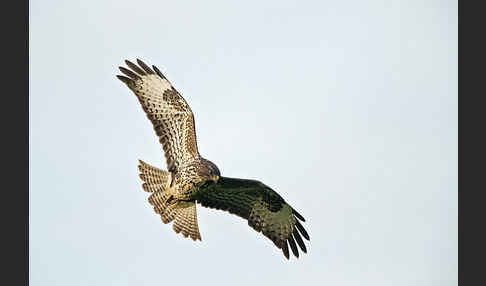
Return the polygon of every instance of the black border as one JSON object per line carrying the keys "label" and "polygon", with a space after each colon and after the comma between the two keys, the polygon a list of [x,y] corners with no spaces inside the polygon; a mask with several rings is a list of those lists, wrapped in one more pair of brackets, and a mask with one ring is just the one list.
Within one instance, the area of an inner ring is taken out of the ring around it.
{"label": "black border", "polygon": [[28,222],[29,214],[29,134],[28,125],[29,115],[28,111],[29,81],[29,27],[29,4],[28,0],[4,3],[1,22],[3,30],[2,37],[2,81],[1,104],[2,110],[1,114],[2,132],[1,141],[5,144],[2,148],[3,159],[1,164],[3,168],[2,181],[1,211],[3,224],[1,234],[4,251],[2,257],[4,261],[2,269],[2,285],[29,285],[29,270],[28,249],[29,226]]}
{"label": "black border", "polygon": [[[484,60],[485,47],[484,16],[484,9],[478,4],[476,8],[471,4],[480,2],[458,1],[458,8],[458,113],[458,209],[458,277],[459,285],[484,285],[484,248],[483,244],[485,240],[484,229],[484,206],[485,202],[480,196],[486,191],[486,187],[483,181],[484,163],[485,130],[484,123],[485,106],[480,99],[485,98],[486,92],[483,84],[486,76]],[[472,100],[478,98],[478,103]]]}
{"label": "black border", "polygon": [[462,234],[464,231],[464,225],[463,221],[464,217],[463,213],[464,209],[463,204],[463,194],[460,190],[463,183],[463,168],[462,170],[463,162],[463,141],[461,135],[464,122],[461,118],[464,113],[464,109],[463,98],[459,96],[459,94],[463,94],[464,87],[462,79],[464,65],[462,64],[463,60],[461,53],[463,51],[461,43],[463,40],[463,33],[464,27],[463,23],[464,19],[463,1],[462,3],[458,1],[458,70],[458,285],[467,285],[464,279],[464,266],[463,268],[464,253],[462,250]]}
{"label": "black border", "polygon": [[462,3],[458,1],[458,69],[458,285],[465,285],[463,267],[462,260],[463,262],[463,255],[461,243],[462,243],[461,234],[464,230],[463,217],[463,192],[459,191],[463,182],[462,172],[463,158],[463,143],[461,135],[463,120],[460,119],[463,114],[463,99],[459,95],[464,88],[462,81],[462,73],[463,67],[462,62],[463,58],[461,54],[462,49],[463,31],[464,27],[463,22],[464,18],[463,11],[463,1]]}

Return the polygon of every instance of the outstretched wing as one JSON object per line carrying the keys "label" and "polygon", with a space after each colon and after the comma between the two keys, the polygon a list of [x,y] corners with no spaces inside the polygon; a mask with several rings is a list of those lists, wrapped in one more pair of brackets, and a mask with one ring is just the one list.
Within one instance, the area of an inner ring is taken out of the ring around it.
{"label": "outstretched wing", "polygon": [[196,139],[194,119],[193,114],[189,106],[183,98],[174,88],[157,67],[153,66],[153,70],[140,60],[137,59],[138,66],[127,60],[125,62],[130,69],[119,67],[120,71],[129,77],[118,75],[116,77],[126,84],[135,94],[152,124],[162,146],[165,154],[168,170],[175,173],[177,172],[182,162],[199,156]]}
{"label": "outstretched wing", "polygon": [[305,254],[307,250],[301,236],[310,241],[308,234],[298,220],[305,221],[303,217],[288,204],[284,200],[281,196],[267,186],[258,181],[221,177],[217,183],[213,183],[200,189],[197,196],[197,201],[203,206],[222,210],[226,210],[243,218],[248,220],[248,224],[257,231],[262,233],[273,241],[276,246],[281,249],[286,258],[289,259],[289,255],[288,244],[296,257],[300,257],[296,242]]}

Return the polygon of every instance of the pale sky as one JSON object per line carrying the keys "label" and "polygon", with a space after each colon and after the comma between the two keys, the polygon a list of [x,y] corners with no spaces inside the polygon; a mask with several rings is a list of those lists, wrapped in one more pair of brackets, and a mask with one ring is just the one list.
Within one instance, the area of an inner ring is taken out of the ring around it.
{"label": "pale sky", "polygon": [[[457,1],[91,1],[30,1],[30,115],[30,176],[29,259],[30,285],[241,285],[433,285],[457,285],[457,24]],[[190,105],[195,115],[198,144],[201,155],[217,164],[223,176],[257,179],[271,187],[306,218],[304,225],[309,233],[308,253],[288,261],[269,239],[251,229],[245,220],[225,212],[197,207],[202,242],[194,242],[175,233],[152,209],[138,177],[137,158],[166,170],[162,149],[151,126],[134,95],[115,76],[124,59],[138,59],[158,66]]]}

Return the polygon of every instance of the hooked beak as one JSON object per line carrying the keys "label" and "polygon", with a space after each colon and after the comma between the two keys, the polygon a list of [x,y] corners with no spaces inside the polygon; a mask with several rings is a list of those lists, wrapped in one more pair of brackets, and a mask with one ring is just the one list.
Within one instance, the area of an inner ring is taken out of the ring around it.
{"label": "hooked beak", "polygon": [[218,176],[214,176],[209,179],[215,182],[217,182],[218,181],[220,177]]}

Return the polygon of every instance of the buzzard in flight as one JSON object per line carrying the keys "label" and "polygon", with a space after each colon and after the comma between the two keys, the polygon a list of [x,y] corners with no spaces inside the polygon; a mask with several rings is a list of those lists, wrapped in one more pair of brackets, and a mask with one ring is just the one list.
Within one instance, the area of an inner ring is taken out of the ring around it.
{"label": "buzzard in flight", "polygon": [[119,66],[120,71],[127,76],[116,75],[123,82],[134,92],[153,127],[164,150],[168,170],[165,171],[139,160],[139,168],[143,189],[151,194],[148,199],[149,202],[165,224],[172,222],[175,233],[182,233],[185,238],[189,236],[194,240],[201,240],[196,213],[196,202],[206,207],[224,210],[248,220],[249,226],[271,239],[289,260],[289,246],[295,256],[299,257],[298,245],[303,252],[307,251],[302,236],[309,241],[309,235],[299,221],[306,220],[278,194],[260,181],[225,177],[221,176],[217,166],[200,155],[197,146],[193,113],[187,103],[155,65],[151,68],[137,58],[137,65],[127,60],[125,62],[129,69]]}

